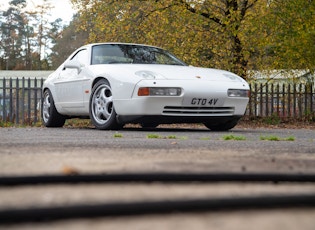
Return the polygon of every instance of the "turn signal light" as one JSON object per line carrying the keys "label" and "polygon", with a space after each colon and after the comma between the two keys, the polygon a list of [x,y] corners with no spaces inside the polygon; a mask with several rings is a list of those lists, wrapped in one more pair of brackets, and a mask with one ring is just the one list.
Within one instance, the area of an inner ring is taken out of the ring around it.
{"label": "turn signal light", "polygon": [[150,91],[149,87],[141,87],[143,88],[139,88],[138,92],[138,96],[149,96],[150,95]]}

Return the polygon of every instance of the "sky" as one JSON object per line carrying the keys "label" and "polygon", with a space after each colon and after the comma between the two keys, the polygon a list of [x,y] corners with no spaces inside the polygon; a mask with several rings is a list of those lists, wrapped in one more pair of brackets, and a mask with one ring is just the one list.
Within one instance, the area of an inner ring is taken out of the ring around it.
{"label": "sky", "polygon": [[[61,18],[65,24],[69,24],[75,11],[76,10],[72,9],[72,5],[69,0],[48,0],[54,8],[52,9],[51,10],[51,21],[53,21],[58,18]],[[43,4],[43,0],[26,0],[27,4],[27,7],[30,9],[34,8],[35,6]],[[1,0],[0,5],[0,10],[5,10],[8,8],[10,0]]]}

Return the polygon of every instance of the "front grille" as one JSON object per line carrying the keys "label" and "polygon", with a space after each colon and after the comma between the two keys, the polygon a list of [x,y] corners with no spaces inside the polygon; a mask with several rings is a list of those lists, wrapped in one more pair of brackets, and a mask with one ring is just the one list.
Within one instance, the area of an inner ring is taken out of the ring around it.
{"label": "front grille", "polygon": [[169,106],[165,106],[163,112],[164,115],[177,115],[196,116],[222,116],[227,115],[225,116],[233,115],[234,113],[235,108],[233,107],[189,107]]}

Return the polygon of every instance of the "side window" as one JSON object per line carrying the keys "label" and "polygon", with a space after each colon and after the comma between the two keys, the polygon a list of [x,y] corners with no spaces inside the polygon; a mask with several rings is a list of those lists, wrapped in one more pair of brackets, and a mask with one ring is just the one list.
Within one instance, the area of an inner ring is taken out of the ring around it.
{"label": "side window", "polygon": [[79,62],[79,63],[86,64],[88,63],[88,56],[87,51],[88,50],[84,49],[79,51],[71,58],[71,60],[75,60]]}

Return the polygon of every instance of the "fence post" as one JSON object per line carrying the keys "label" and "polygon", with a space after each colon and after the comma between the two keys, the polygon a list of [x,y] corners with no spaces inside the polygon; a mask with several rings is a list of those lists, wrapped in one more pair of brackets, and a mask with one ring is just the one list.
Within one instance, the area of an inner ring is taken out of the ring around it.
{"label": "fence post", "polygon": [[265,107],[266,111],[266,116],[267,116],[271,115],[269,113],[269,86],[267,83],[265,86],[266,90],[265,91],[265,103],[266,107],[265,105],[266,109]]}
{"label": "fence post", "polygon": [[280,116],[280,110],[279,106],[280,100],[279,93],[280,89],[279,82],[276,87],[277,89],[276,97],[277,99],[277,115]]}
{"label": "fence post", "polygon": [[294,118],[297,117],[296,110],[296,105],[297,101],[296,94],[296,83],[294,83],[293,86],[293,116]]}
{"label": "fence post", "polygon": [[2,106],[3,104],[2,113],[2,120],[6,121],[7,117],[6,106],[6,80],[4,77],[3,82],[3,96],[2,94],[3,98],[2,99],[3,101]]}
{"label": "fence post", "polygon": [[40,114],[39,118],[41,121],[42,117],[42,100],[43,96],[42,87],[44,83],[44,79],[42,77],[41,79],[40,94],[40,107],[39,111],[40,109]]}
{"label": "fence post", "polygon": [[22,113],[21,111],[22,117],[22,123],[25,124],[25,112],[26,114],[25,108],[26,110],[25,105],[26,107],[27,103],[25,99],[26,86],[25,85],[25,77],[22,77],[21,82],[22,86],[21,93],[21,98],[22,96],[21,100],[23,104],[22,109]]}
{"label": "fence post", "polygon": [[19,80],[20,79],[16,78],[16,104],[15,108],[16,106],[16,110],[15,115],[16,113],[15,119],[15,123],[18,124],[19,124],[19,104],[20,106],[19,99]]}
{"label": "fence post", "polygon": [[258,107],[257,102],[257,83],[254,84],[255,88],[255,90],[254,97],[255,95],[254,100],[254,116],[257,116],[258,112],[257,111]]}
{"label": "fence post", "polygon": [[270,102],[271,108],[271,115],[275,114],[274,113],[274,86],[272,82],[271,87],[271,104]]}
{"label": "fence post", "polygon": [[32,79],[28,78],[28,117],[27,121],[28,119],[28,124],[30,124],[31,116],[31,80]]}
{"label": "fence post", "polygon": [[307,104],[307,89],[305,86],[304,91],[304,96],[305,94],[304,101],[304,112],[303,109],[303,104],[302,106],[303,98],[302,85],[300,82],[299,87],[299,94],[300,102],[298,106],[299,108],[299,117],[302,118],[305,113],[307,106],[306,108]]}
{"label": "fence post", "polygon": [[37,121],[38,112],[37,111],[37,94],[38,90],[37,85],[37,80],[35,77],[34,84],[34,123],[38,122]]}
{"label": "fence post", "polygon": [[312,113],[313,111],[313,96],[315,96],[315,90],[313,93],[314,87],[313,89],[313,85],[310,85],[310,109]]}
{"label": "fence post", "polygon": [[[307,86],[305,86],[304,89],[304,111],[302,111],[303,113],[304,118],[307,114],[308,113],[307,108],[307,103],[308,99],[307,101],[308,91]],[[309,112],[311,112],[310,110]]]}
{"label": "fence post", "polygon": [[289,118],[292,114],[291,113],[291,106],[292,108],[291,103],[291,86],[292,85],[288,84],[288,116]]}
{"label": "fence post", "polygon": [[13,89],[12,78],[10,78],[9,85],[10,85],[9,94],[10,101],[9,102],[9,121],[12,122],[13,122]]}

